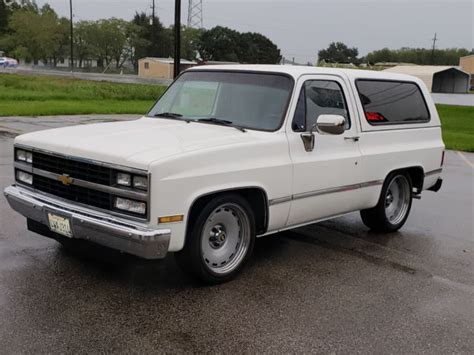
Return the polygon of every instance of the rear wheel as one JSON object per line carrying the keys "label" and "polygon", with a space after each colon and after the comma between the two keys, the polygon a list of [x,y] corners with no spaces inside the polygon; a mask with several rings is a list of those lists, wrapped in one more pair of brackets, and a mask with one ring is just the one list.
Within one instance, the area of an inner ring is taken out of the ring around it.
{"label": "rear wheel", "polygon": [[204,282],[213,284],[227,281],[233,278],[241,269],[252,252],[255,238],[255,223],[251,208],[246,200],[238,195],[226,194],[214,198],[199,212],[195,216],[191,216],[192,220],[188,232],[184,249],[176,254],[177,263],[186,271],[196,276]]}
{"label": "rear wheel", "polygon": [[401,172],[397,172],[390,175],[384,183],[378,203],[374,208],[361,211],[361,216],[365,225],[371,229],[380,232],[393,232],[399,230],[405,223],[408,217],[412,203],[412,183],[408,174]]}

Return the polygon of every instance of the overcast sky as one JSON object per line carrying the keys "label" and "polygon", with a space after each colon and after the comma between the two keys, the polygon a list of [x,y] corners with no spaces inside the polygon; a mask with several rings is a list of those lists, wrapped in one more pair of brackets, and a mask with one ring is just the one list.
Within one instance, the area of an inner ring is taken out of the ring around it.
{"label": "overcast sky", "polygon": [[[204,0],[204,27],[210,28],[216,25],[226,26],[242,31],[262,32],[280,47],[284,56],[289,59],[293,57],[299,62],[315,61],[317,50],[327,47],[330,42],[341,41],[349,45],[358,47],[361,54],[385,47],[394,48],[407,47],[431,47],[434,33],[438,33],[437,47],[442,48],[458,47],[474,48],[474,0]],[[151,13],[151,0],[73,0],[75,20],[94,19],[113,17],[131,19],[136,11]],[[174,14],[174,0],[156,0],[158,16],[166,26],[172,23]],[[69,16],[69,0],[37,0],[38,4],[50,3],[60,15]],[[186,22],[188,0],[183,0],[183,23]]]}

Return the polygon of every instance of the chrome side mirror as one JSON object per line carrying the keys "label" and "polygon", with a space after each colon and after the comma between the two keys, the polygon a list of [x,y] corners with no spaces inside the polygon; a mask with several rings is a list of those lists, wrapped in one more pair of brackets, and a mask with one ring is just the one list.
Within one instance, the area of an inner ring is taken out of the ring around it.
{"label": "chrome side mirror", "polygon": [[338,115],[320,115],[318,118],[316,123],[311,127],[309,131],[301,134],[301,136],[306,151],[309,152],[313,151],[315,143],[315,137],[314,132],[316,131],[321,134],[338,135],[342,135],[345,131],[345,117]]}
{"label": "chrome side mirror", "polygon": [[338,115],[320,115],[316,123],[318,132],[324,134],[336,135],[340,135],[344,133],[345,129],[345,117]]}

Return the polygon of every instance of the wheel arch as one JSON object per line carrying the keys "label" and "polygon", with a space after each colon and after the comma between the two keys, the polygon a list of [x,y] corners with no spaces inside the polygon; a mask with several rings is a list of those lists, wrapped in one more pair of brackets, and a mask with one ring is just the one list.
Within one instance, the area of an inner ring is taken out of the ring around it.
{"label": "wheel arch", "polygon": [[423,167],[418,165],[414,165],[416,166],[412,166],[394,169],[387,174],[384,180],[384,182],[386,181],[388,177],[394,173],[399,172],[404,172],[408,174],[411,180],[413,188],[417,189],[416,190],[416,194],[420,194],[422,192],[423,188],[425,175]]}
{"label": "wheel arch", "polygon": [[267,193],[262,187],[256,186],[243,186],[245,187],[240,187],[216,190],[204,193],[196,197],[190,205],[187,216],[185,238],[185,244],[186,242],[186,236],[193,223],[192,216],[201,208],[211,200],[219,195],[228,194],[236,194],[246,199],[252,209],[255,219],[257,235],[264,234],[268,228],[269,214],[269,202]]}

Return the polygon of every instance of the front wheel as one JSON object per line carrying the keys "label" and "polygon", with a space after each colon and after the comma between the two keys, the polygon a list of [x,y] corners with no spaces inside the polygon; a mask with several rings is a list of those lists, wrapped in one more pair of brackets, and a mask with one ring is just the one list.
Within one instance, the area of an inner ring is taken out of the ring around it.
{"label": "front wheel", "polygon": [[366,226],[375,231],[388,233],[397,231],[404,225],[408,217],[412,203],[412,183],[409,175],[401,172],[397,172],[392,174],[385,180],[379,200],[377,205],[373,208],[361,211],[361,216],[363,221]]}
{"label": "front wheel", "polygon": [[215,284],[227,281],[233,278],[241,269],[253,250],[255,238],[255,222],[251,207],[245,199],[235,194],[226,194],[214,198],[206,204],[204,208],[191,218],[190,225],[186,238],[186,243],[184,249],[176,254],[177,263],[186,271],[196,276],[201,280],[207,283]]}

